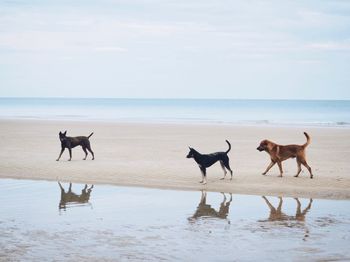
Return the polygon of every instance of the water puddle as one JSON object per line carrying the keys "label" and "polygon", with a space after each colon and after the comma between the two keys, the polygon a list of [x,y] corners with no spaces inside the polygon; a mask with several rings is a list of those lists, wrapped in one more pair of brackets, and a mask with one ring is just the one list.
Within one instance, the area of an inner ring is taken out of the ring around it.
{"label": "water puddle", "polygon": [[0,261],[17,260],[28,261],[51,260],[55,261],[66,260],[80,261],[93,260],[115,261],[140,260],[179,260],[184,261],[205,260],[225,261],[280,260],[350,260],[350,201],[288,198],[265,196],[234,195],[209,192],[192,192],[96,185],[87,185],[39,181],[0,179]]}

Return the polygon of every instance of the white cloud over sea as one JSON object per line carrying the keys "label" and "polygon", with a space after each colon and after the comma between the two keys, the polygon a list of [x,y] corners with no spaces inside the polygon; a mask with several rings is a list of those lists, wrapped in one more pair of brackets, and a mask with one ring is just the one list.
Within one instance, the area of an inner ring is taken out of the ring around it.
{"label": "white cloud over sea", "polygon": [[350,2],[341,0],[329,1],[207,1],[171,1],[167,0],[129,1],[104,0],[100,1],[30,1],[0,1],[0,96],[70,96],[99,97],[168,97],[247,98],[336,99],[350,99],[350,75],[346,72],[350,65]]}

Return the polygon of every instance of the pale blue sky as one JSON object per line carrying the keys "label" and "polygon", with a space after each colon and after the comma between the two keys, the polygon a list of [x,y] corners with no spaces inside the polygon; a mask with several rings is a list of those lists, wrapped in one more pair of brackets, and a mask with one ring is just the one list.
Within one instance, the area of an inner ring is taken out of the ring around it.
{"label": "pale blue sky", "polygon": [[350,0],[281,1],[243,0],[239,1],[201,0],[101,0],[97,1],[81,0],[39,1],[21,0],[7,1],[1,0],[0,5],[0,96],[73,97],[195,98],[328,99],[350,99]]}

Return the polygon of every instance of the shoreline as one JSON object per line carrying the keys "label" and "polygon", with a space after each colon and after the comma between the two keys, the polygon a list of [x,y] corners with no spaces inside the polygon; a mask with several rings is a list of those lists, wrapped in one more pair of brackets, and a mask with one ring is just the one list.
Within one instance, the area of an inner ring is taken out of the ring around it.
{"label": "shoreline", "polygon": [[[81,122],[34,120],[0,120],[1,147],[0,156],[0,178],[8,178],[98,184],[180,190],[202,190],[242,194],[334,199],[350,199],[350,168],[346,157],[350,152],[350,134],[346,128],[251,126],[241,126],[216,124],[187,124],[92,122]],[[304,128],[310,132],[312,141],[307,151],[309,162],[315,173],[315,178],[311,180],[306,170],[298,179],[293,177],[296,167],[295,160],[283,161],[284,177],[278,179],[278,168],[274,167],[266,177],[260,174],[266,167],[270,159],[266,153],[260,153],[255,149],[260,140],[268,138],[281,144],[295,143],[300,144],[304,142]],[[204,186],[198,183],[202,175],[193,159],[185,159],[189,145],[204,153],[226,150],[225,138],[231,142],[233,148],[229,154],[234,175],[232,180],[219,180],[223,174],[219,164],[215,164],[207,170],[208,184]],[[90,140],[97,159],[82,161],[83,151],[79,148],[73,149],[73,158],[71,162],[66,161],[69,152],[65,151],[60,162],[56,162],[60,147],[58,132],[68,129],[68,135],[84,135],[93,130],[95,134]]]}
{"label": "shoreline", "polygon": [[288,128],[329,128],[350,129],[350,123],[341,124],[329,123],[287,123],[269,122],[269,120],[263,120],[235,122],[207,120],[193,120],[189,119],[173,120],[160,120],[162,119],[147,120],[143,121],[139,119],[130,120],[120,119],[89,119],[75,118],[59,119],[53,118],[17,117],[0,117],[0,122],[7,122],[5,121],[14,122],[20,122],[24,121],[33,122],[37,121],[40,122],[62,122],[89,123],[112,124],[130,124],[153,125],[184,125],[195,126],[199,125],[208,126],[220,126],[243,127],[265,127]]}
{"label": "shoreline", "polygon": [[[161,190],[182,191],[187,192],[185,191],[197,192],[202,191],[218,193],[224,193],[242,195],[254,196],[277,197],[313,199],[336,200],[350,200],[350,192],[346,189],[337,190],[330,195],[326,190],[315,193],[310,193],[300,187],[300,191],[295,192],[295,188],[289,192],[289,191],[282,192],[281,190],[261,189],[257,191],[252,191],[245,189],[247,188],[239,189],[232,187],[222,187],[222,185],[211,185],[201,186],[198,182],[198,186],[195,185],[191,186],[174,185],[154,184],[123,183],[115,182],[108,182],[89,180],[88,182],[85,180],[57,180],[53,179],[30,177],[32,178],[16,177],[8,177],[0,175],[0,181],[3,179],[19,180],[24,181],[39,181],[67,183],[78,184],[84,184],[98,186],[100,185],[105,186],[110,186],[121,187],[155,189]],[[334,190],[334,188],[330,187],[324,189],[330,190]],[[232,183],[236,182],[232,179]]]}

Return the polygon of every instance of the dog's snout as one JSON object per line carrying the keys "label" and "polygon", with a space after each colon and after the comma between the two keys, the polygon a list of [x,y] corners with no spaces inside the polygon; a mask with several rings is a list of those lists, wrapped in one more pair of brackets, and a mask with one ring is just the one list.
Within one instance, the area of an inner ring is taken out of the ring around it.
{"label": "dog's snout", "polygon": [[257,150],[261,152],[261,151],[265,150],[260,146],[256,148]]}

